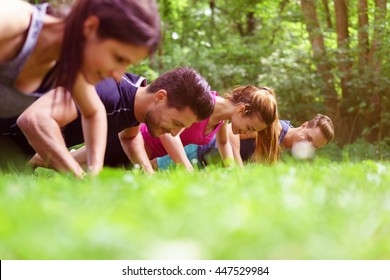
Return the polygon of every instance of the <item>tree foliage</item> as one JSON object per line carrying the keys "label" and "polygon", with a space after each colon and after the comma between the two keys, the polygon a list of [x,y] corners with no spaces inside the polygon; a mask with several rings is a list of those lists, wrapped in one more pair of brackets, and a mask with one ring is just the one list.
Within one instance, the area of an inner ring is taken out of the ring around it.
{"label": "tree foliage", "polygon": [[389,44],[389,17],[387,13],[388,4],[383,0],[361,0],[357,1],[333,0],[288,0],[272,1],[268,0],[234,1],[221,0],[199,1],[183,0],[179,1],[167,0],[159,0],[165,29],[161,55],[156,57],[159,72],[181,65],[193,66],[206,76],[213,88],[222,94],[236,85],[245,84],[268,85],[275,89],[279,98],[279,107],[281,118],[289,118],[298,124],[319,112],[328,114],[333,118],[336,128],[336,139],[339,144],[349,143],[360,137],[373,141],[390,141],[388,130],[390,126],[390,108],[389,97],[390,93]]}

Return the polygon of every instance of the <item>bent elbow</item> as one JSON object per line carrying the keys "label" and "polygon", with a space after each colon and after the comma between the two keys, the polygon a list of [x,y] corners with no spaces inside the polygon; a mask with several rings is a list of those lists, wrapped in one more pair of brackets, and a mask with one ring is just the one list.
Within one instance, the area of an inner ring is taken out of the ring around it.
{"label": "bent elbow", "polygon": [[32,135],[38,131],[39,129],[40,117],[39,113],[31,112],[26,112],[26,111],[20,115],[17,120],[17,124],[18,126],[23,132],[26,136]]}

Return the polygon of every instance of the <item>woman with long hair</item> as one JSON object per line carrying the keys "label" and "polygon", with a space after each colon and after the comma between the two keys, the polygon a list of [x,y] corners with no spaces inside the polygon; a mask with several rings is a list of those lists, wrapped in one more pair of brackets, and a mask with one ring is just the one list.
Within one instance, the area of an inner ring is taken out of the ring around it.
{"label": "woman with long hair", "polygon": [[41,95],[56,87],[58,94],[70,94],[79,109],[83,119],[83,129],[89,156],[89,170],[93,175],[102,168],[107,132],[107,122],[104,108],[96,93],[94,85],[104,78],[120,79],[129,64],[135,64],[155,51],[160,38],[160,19],[156,2],[152,0],[77,0],[72,6],[69,14],[65,17],[54,16],[50,11],[48,4],[33,5],[21,0],[0,1],[0,118],[9,118],[24,112],[17,122],[36,151],[46,160],[50,160],[58,170],[67,170],[80,177],[84,172],[69,154],[62,140],[60,129],[57,123],[41,123],[40,119],[24,110]]}

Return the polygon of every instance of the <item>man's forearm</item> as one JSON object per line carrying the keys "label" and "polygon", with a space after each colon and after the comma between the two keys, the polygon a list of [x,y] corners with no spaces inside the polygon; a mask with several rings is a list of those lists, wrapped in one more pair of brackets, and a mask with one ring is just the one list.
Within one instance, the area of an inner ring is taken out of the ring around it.
{"label": "man's forearm", "polygon": [[138,164],[139,165],[144,169],[146,173],[150,174],[154,174],[154,170],[145,150],[144,145],[144,143],[141,134],[139,134],[133,138],[120,138],[120,141],[123,149],[125,153],[129,159],[132,163],[134,165]]}

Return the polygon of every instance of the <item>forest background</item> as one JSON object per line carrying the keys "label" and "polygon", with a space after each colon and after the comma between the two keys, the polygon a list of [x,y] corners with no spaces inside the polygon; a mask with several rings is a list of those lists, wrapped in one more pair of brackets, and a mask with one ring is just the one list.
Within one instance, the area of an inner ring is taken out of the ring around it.
{"label": "forest background", "polygon": [[[158,0],[162,22],[162,40],[156,55],[129,70],[147,78],[149,82],[165,71],[183,65],[194,67],[208,80],[212,88],[222,95],[235,86],[251,84],[271,87],[277,92],[280,118],[291,120],[293,124],[298,125],[319,113],[325,114],[331,117],[335,125],[335,148],[358,142],[359,147],[370,146],[374,157],[378,159],[388,158],[390,151],[390,18],[387,11],[390,7],[390,2],[383,0],[205,0]],[[66,6],[71,0],[56,0],[50,1],[57,9]],[[31,3],[45,2],[35,0]]]}

